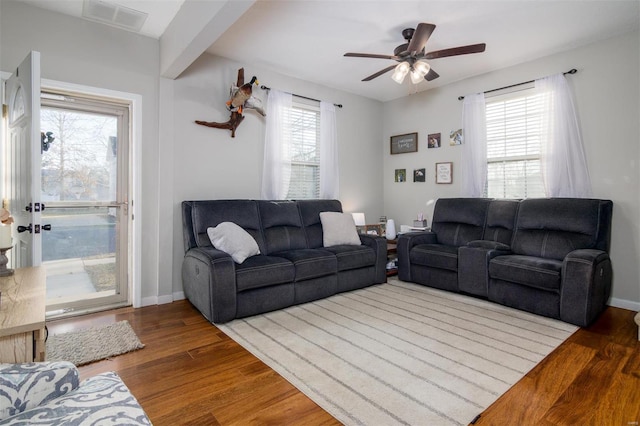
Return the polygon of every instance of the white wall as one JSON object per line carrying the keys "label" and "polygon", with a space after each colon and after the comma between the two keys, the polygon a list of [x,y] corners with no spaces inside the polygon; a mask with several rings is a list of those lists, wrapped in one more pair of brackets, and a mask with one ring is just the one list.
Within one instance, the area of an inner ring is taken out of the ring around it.
{"label": "white wall", "polygon": [[102,25],[14,2],[2,0],[0,4],[0,70],[11,72],[32,49],[41,52],[42,78],[76,84],[142,95],[142,140],[134,142],[141,144],[142,159],[141,182],[141,193],[133,201],[141,206],[142,215],[138,219],[142,224],[141,295],[144,300],[154,302],[158,295],[158,195],[158,92],[159,70],[159,45],[157,40]]}
{"label": "white wall", "polygon": [[[461,196],[459,181],[460,147],[448,145],[449,132],[461,127],[461,103],[457,96],[488,90],[577,68],[578,74],[566,76],[573,89],[581,124],[595,198],[612,199],[614,204],[611,254],[614,272],[614,279],[611,304],[640,311],[640,268],[638,260],[640,253],[640,177],[638,168],[640,164],[639,134],[640,100],[639,33],[635,32],[594,44],[455,83],[450,85],[386,103],[384,107],[384,126],[382,142],[384,179],[385,212],[398,223],[410,223],[416,214],[425,211],[431,219],[433,206],[426,207],[427,201],[441,197]],[[417,131],[419,135],[419,153],[389,155],[389,136]],[[409,177],[414,168],[427,168],[427,183],[394,183],[394,169],[406,167]],[[435,162],[452,161],[454,165],[453,185],[435,185],[434,180]],[[443,143],[441,148],[427,149],[426,133],[442,133]],[[432,61],[436,71],[438,61]]]}
{"label": "white wall", "polygon": [[[230,131],[196,125],[193,120],[226,122],[230,115],[225,106],[231,83],[236,81],[238,68],[245,67],[245,83],[255,74],[260,83],[272,88],[344,105],[336,109],[339,149],[340,177],[340,198],[345,212],[363,211],[370,220],[376,221],[383,212],[381,165],[383,156],[378,148],[382,126],[382,103],[303,81],[267,70],[254,68],[249,63],[241,64],[205,53],[174,81],[172,88],[174,99],[173,111],[174,147],[172,160],[173,174],[173,278],[174,292],[181,292],[181,265],[184,253],[181,222],[180,201],[195,199],[260,198],[264,140],[265,118],[250,110],[246,111],[244,120],[237,129],[235,138],[231,138]],[[267,92],[254,87],[254,94],[262,98],[266,106]]]}

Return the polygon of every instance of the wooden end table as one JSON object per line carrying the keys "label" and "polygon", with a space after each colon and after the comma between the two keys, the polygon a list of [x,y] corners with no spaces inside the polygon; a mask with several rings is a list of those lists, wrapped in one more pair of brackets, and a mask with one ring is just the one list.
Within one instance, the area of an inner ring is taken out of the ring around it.
{"label": "wooden end table", "polygon": [[46,276],[44,267],[16,268],[14,275],[0,278],[0,363],[19,363],[39,361],[45,361],[45,323],[46,301]]}
{"label": "wooden end table", "polygon": [[[387,261],[389,261],[397,259],[397,238],[392,240],[387,240]],[[387,277],[397,275],[398,271],[397,267],[391,269],[387,269],[386,272]]]}

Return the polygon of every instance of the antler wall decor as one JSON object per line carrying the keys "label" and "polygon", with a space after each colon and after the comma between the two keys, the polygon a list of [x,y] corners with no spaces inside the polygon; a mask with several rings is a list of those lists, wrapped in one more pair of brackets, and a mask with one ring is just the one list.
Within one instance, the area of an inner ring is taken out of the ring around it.
{"label": "antler wall decor", "polygon": [[252,84],[258,84],[257,78],[254,76],[250,83],[244,84],[244,68],[239,68],[236,85],[231,87],[230,98],[226,104],[231,113],[230,119],[224,123],[196,120],[195,123],[204,126],[231,130],[231,136],[235,138],[235,132],[237,128],[244,119],[242,113],[244,108],[252,108],[264,116],[264,112],[261,107],[261,101],[252,96]]}

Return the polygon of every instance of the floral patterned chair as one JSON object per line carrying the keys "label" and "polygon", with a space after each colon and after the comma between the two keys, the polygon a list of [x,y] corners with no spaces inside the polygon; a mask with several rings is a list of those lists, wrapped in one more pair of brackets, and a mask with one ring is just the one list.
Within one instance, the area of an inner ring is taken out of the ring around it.
{"label": "floral patterned chair", "polygon": [[80,383],[78,369],[70,362],[43,362],[41,363],[9,364],[0,364],[0,425],[32,425],[39,424],[54,425],[58,424],[71,425],[91,424],[130,425],[151,425],[150,420],[124,383],[115,372],[103,373],[87,379]]}

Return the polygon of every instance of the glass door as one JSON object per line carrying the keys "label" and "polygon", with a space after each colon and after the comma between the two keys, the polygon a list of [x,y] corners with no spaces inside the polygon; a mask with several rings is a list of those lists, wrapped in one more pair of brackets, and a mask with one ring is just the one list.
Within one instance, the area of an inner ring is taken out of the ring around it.
{"label": "glass door", "polygon": [[42,222],[44,231],[42,237],[42,260],[47,272],[47,317],[72,315],[129,304],[128,261],[129,242],[128,198],[129,106],[115,101],[85,98],[77,95],[42,93],[41,121],[42,157],[41,180]]}

